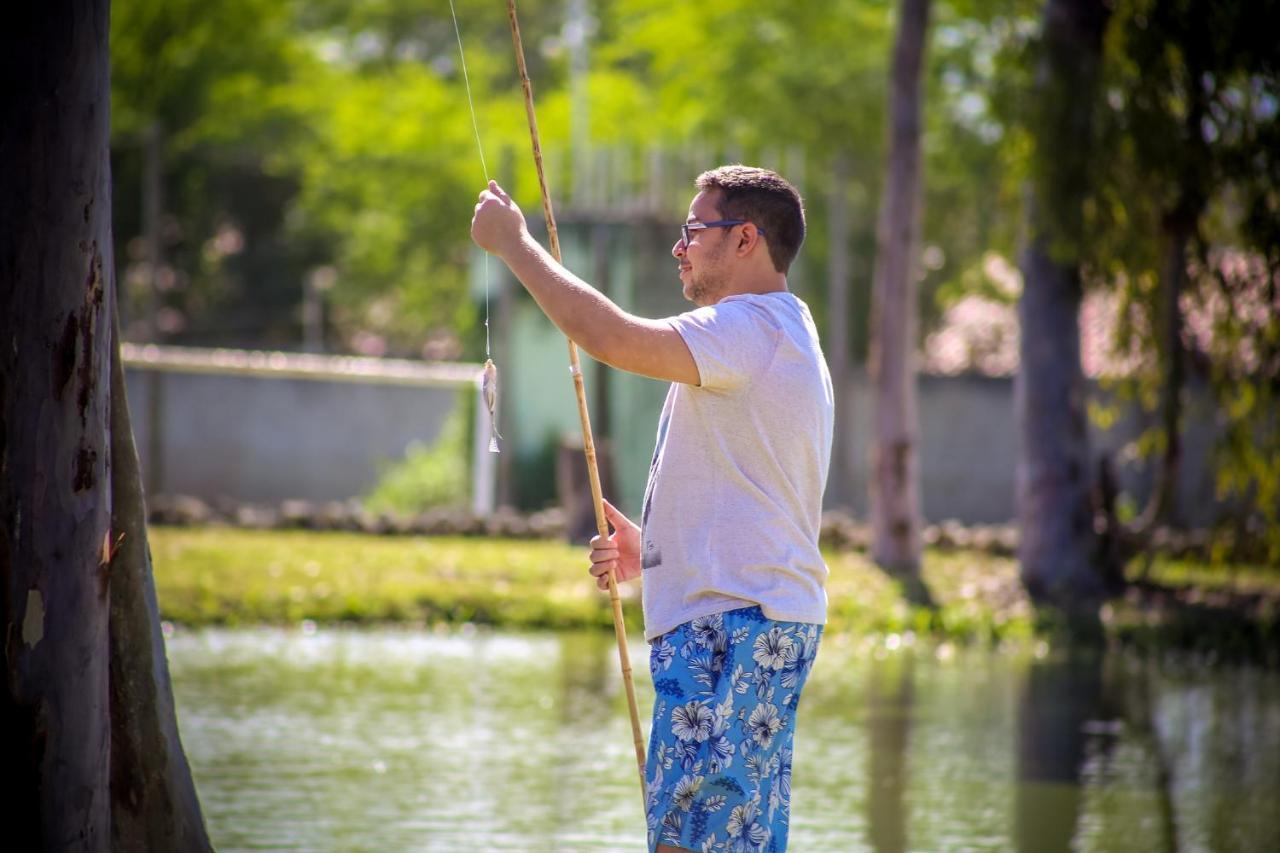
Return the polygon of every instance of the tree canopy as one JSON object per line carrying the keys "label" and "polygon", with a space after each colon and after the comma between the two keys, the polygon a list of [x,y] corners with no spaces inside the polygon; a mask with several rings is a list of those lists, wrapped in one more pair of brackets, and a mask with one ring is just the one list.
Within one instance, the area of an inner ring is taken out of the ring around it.
{"label": "tree canopy", "polygon": [[[196,343],[259,343],[283,346],[300,339],[298,307],[304,279],[319,269],[329,291],[331,347],[418,354],[432,333],[452,333],[472,355],[478,338],[475,310],[461,294],[470,251],[465,223],[482,180],[448,3],[269,3],[241,0],[151,5],[135,0],[117,0],[113,23],[116,184],[120,255],[130,267],[130,315],[137,316],[150,274],[140,236],[142,136],[156,122],[163,129],[166,222],[160,287],[166,339]],[[669,7],[635,0],[593,3],[585,101],[574,102],[562,3],[520,4],[545,148],[567,151],[576,108],[585,111],[588,144],[632,147],[702,145],[710,158],[757,158],[766,150],[798,152],[811,208],[823,210],[834,155],[849,156],[855,266],[869,278],[884,142],[883,112],[893,5],[885,0],[812,4],[726,2],[681,9],[676,27]],[[939,178],[928,187],[926,231],[931,270],[922,305],[930,318],[935,288],[975,262],[994,235],[991,177],[997,172],[999,130],[985,106],[996,44],[986,26],[997,17],[958,5],[943,6],[929,85],[927,171]],[[491,175],[514,185],[516,198],[528,207],[537,197],[505,16],[496,4],[462,0],[456,4],[481,135]],[[821,268],[827,235],[812,234],[812,268]],[[551,172],[553,194],[570,191],[575,175]],[[1019,15],[1028,4],[989,4]],[[820,275],[806,283],[821,294]]]}

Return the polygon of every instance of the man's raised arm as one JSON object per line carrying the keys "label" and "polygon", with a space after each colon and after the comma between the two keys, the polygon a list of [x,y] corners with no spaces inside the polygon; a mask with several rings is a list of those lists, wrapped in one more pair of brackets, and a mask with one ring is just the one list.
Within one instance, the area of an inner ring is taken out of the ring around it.
{"label": "man's raised arm", "polygon": [[594,358],[619,369],[657,379],[695,385],[701,384],[698,368],[682,337],[667,322],[639,317],[629,313],[560,264],[529,234],[522,212],[497,183],[492,181],[480,195],[472,222],[472,236],[477,245],[502,259],[533,297],[543,311],[563,333]]}

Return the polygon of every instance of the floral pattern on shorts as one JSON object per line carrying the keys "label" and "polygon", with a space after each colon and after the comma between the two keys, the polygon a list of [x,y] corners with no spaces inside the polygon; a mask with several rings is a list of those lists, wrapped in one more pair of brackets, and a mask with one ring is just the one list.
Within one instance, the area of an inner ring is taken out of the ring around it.
{"label": "floral pattern on shorts", "polygon": [[650,851],[660,843],[697,851],[785,851],[787,839],[791,788],[792,748],[799,697],[815,657],[822,631],[820,624],[769,621],[757,606],[697,618],[652,641],[649,660],[656,693],[646,772],[648,839]]}

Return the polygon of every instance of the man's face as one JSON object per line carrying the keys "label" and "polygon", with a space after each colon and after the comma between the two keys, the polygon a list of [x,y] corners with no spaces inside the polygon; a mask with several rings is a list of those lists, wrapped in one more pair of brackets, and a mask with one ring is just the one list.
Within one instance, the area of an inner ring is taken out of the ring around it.
{"label": "man's face", "polygon": [[[682,235],[673,247],[672,254],[679,263],[679,273],[684,297],[700,307],[715,304],[727,293],[730,274],[728,246],[734,228],[712,228],[690,231],[691,240],[687,245]],[[691,202],[686,223],[690,225],[717,221],[723,218],[718,208],[719,190],[700,191]]]}

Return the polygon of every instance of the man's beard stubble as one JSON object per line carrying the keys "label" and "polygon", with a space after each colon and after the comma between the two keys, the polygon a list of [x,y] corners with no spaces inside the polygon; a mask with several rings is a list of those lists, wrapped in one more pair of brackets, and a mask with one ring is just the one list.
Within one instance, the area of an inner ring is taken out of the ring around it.
{"label": "man's beard stubble", "polygon": [[712,304],[718,301],[727,290],[728,276],[720,262],[724,254],[725,248],[722,243],[706,260],[707,268],[691,272],[688,300],[700,306]]}

